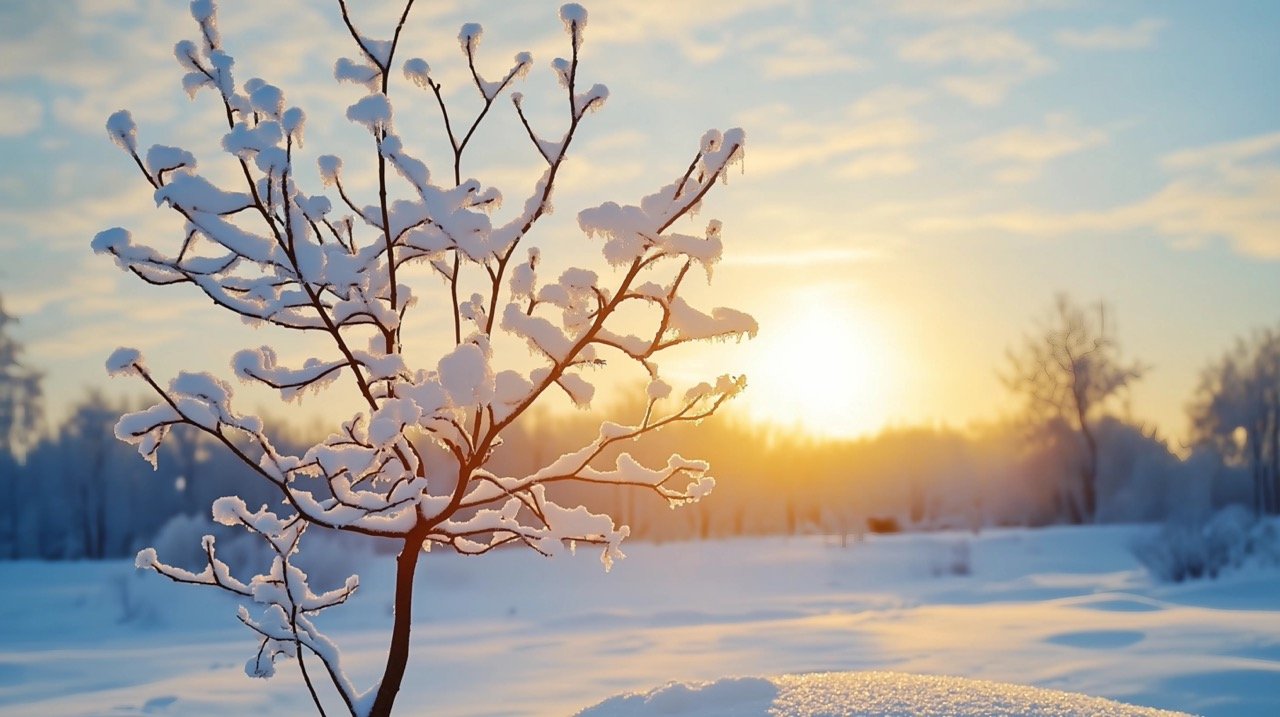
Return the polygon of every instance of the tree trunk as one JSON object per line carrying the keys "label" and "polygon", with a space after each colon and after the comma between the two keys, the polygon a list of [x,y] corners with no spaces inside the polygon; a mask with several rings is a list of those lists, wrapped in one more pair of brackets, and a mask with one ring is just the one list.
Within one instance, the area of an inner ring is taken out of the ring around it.
{"label": "tree trunk", "polygon": [[1078,409],[1078,416],[1080,424],[1080,429],[1086,444],[1086,456],[1085,463],[1082,469],[1082,494],[1083,500],[1082,523],[1096,523],[1097,496],[1098,446],[1095,438],[1086,420],[1084,410]]}
{"label": "tree trunk", "polygon": [[1070,474],[1064,474],[1063,484],[1057,492],[1057,499],[1058,506],[1055,511],[1057,515],[1066,519],[1069,524],[1077,525],[1085,523],[1081,506],[1082,499],[1079,497],[1079,493],[1071,483]]}
{"label": "tree trunk", "polygon": [[92,478],[97,486],[95,491],[96,499],[96,532],[93,558],[98,559],[104,559],[107,555],[107,517],[108,513],[106,504],[108,497],[106,488],[103,484],[104,476],[101,470]]}
{"label": "tree trunk", "polygon": [[413,593],[413,583],[417,565],[422,549],[422,537],[415,532],[408,535],[397,559],[397,572],[394,603],[394,618],[391,641],[383,677],[378,687],[374,702],[369,713],[369,717],[389,717],[405,673],[409,656]]}
{"label": "tree trunk", "polygon": [[1269,456],[1269,504],[1266,510],[1268,514],[1280,513],[1280,409],[1277,405],[1277,397],[1273,391],[1270,395],[1269,416],[1269,431],[1267,447]]}
{"label": "tree trunk", "polygon": [[81,553],[78,557],[87,558],[93,558],[92,552],[94,543],[94,521],[96,514],[93,508],[90,479],[82,476],[78,479],[83,481],[80,492],[80,497],[83,509],[81,520],[81,538],[82,542]]}
{"label": "tree trunk", "polygon": [[[5,523],[6,534],[0,544],[7,547],[7,559],[17,559],[19,555],[18,498],[18,485],[21,481],[17,468],[16,459],[5,468],[14,470],[10,478],[4,481],[5,487],[5,503],[2,509],[6,518]],[[6,460],[4,456],[0,456],[0,461]]]}
{"label": "tree trunk", "polygon": [[1263,431],[1256,421],[1245,438],[1249,445],[1250,455],[1250,464],[1254,493],[1254,511],[1260,515],[1266,513],[1266,495],[1265,474],[1262,461],[1261,445]]}

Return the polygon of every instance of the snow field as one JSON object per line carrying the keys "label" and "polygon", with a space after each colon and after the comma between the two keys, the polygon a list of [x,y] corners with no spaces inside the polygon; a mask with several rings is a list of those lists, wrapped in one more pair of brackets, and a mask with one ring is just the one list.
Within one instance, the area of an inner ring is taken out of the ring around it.
{"label": "snow field", "polygon": [[[713,682],[727,677],[872,670],[967,677],[1081,693],[1139,705],[1210,715],[1280,715],[1280,571],[1233,572],[1216,581],[1175,585],[1155,584],[1128,551],[1131,541],[1155,528],[1122,526],[871,537],[846,549],[822,537],[744,539],[718,542],[626,545],[627,558],[605,575],[593,550],[548,561],[526,552],[500,551],[475,560],[436,551],[425,556],[402,711],[466,716],[571,714],[620,693],[650,691],[673,680]],[[253,639],[235,619],[234,603],[220,592],[176,585],[124,563],[0,563],[0,715],[295,715],[311,710],[295,664],[281,663],[273,681],[251,680],[242,670]],[[357,683],[377,677],[391,615],[390,555],[362,570],[361,589],[348,607],[323,616],[324,627],[343,647],[344,661]]]}

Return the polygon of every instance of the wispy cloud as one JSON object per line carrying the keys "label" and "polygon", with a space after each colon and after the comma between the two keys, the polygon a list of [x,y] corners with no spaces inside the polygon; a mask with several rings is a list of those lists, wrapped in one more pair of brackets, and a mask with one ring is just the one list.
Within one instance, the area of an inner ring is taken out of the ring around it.
{"label": "wispy cloud", "polygon": [[899,151],[887,151],[883,152],[875,152],[856,157],[834,170],[835,175],[844,179],[859,180],[881,177],[902,176],[915,172],[920,167],[915,157],[908,153]]}
{"label": "wispy cloud", "polygon": [[726,34],[725,46],[732,49],[735,57],[748,58],[747,62],[761,70],[767,79],[779,79],[844,74],[864,69],[868,63],[851,49],[864,39],[857,27],[849,25],[810,28],[802,11],[797,10],[798,17],[792,17],[744,32],[732,31]]}
{"label": "wispy cloud", "polygon": [[897,85],[888,85],[871,91],[863,95],[850,106],[849,111],[850,116],[861,119],[880,116],[904,114],[929,100],[933,94],[930,90],[922,88],[910,88]]}
{"label": "wispy cloud", "polygon": [[23,94],[8,92],[0,92],[0,137],[19,137],[27,134],[39,128],[43,123],[43,103],[37,99]]}
{"label": "wispy cloud", "polygon": [[1159,32],[1168,24],[1165,20],[1156,18],[1145,18],[1137,21],[1129,26],[1101,26],[1086,30],[1074,29],[1065,29],[1055,34],[1056,41],[1063,46],[1087,50],[1127,50],[1148,48],[1153,45]]}
{"label": "wispy cloud", "polygon": [[772,50],[763,53],[760,61],[766,77],[774,79],[844,73],[856,71],[866,66],[864,61],[828,39],[815,35],[791,35]]}
{"label": "wispy cloud", "polygon": [[931,129],[911,116],[904,114],[863,119],[848,119],[852,112],[849,107],[840,115],[822,119],[799,118],[788,106],[773,105],[755,109],[739,119],[743,125],[763,128],[763,137],[756,137],[748,154],[752,173],[762,175],[789,170],[801,166],[820,166],[850,158],[857,153],[907,148],[920,144],[930,136]]}
{"label": "wispy cloud", "polygon": [[936,215],[912,221],[911,229],[924,232],[963,233],[994,230],[1029,236],[1062,236],[1083,232],[1115,233],[1147,230],[1170,239],[1179,248],[1195,247],[1209,239],[1224,239],[1239,254],[1266,259],[1280,259],[1280,172],[1280,133],[1271,133],[1237,141],[1184,150],[1166,155],[1161,164],[1172,174],[1161,189],[1136,202],[1103,210],[1057,213],[1032,209],[975,214]]}
{"label": "wispy cloud", "polygon": [[[80,325],[75,332],[48,333],[39,336],[31,341],[29,347],[33,355],[56,357],[61,360],[76,359],[92,364],[102,365],[102,359],[113,347],[123,345],[144,345],[153,347],[165,342],[186,338],[177,321],[183,314],[189,315],[193,306],[185,306],[153,316],[142,317],[134,310],[134,314],[126,318],[114,316]],[[105,370],[99,369],[104,376]]]}
{"label": "wispy cloud", "polygon": [[949,75],[939,80],[939,85],[944,91],[977,107],[991,107],[1002,103],[1013,88],[1028,79],[1022,72],[999,72],[995,73],[960,75]]}
{"label": "wispy cloud", "polygon": [[1067,114],[1055,113],[1046,116],[1042,126],[1017,126],[973,140],[963,147],[963,153],[977,163],[998,165],[997,177],[1006,181],[1024,181],[1036,177],[1045,163],[1054,159],[1107,143],[1109,136],[1105,130],[1081,126]]}
{"label": "wispy cloud", "polygon": [[86,21],[81,19],[77,8],[71,3],[51,3],[38,0],[14,0],[0,4],[0,79],[9,80],[28,77],[77,86],[90,86],[113,74],[110,65],[101,61],[102,48],[87,45],[77,36]]}
{"label": "wispy cloud", "polygon": [[1029,70],[1042,68],[1049,64],[1047,59],[1041,56],[1035,47],[1009,30],[978,25],[961,25],[944,27],[904,42],[899,48],[899,55],[902,59],[923,64],[936,65],[960,62],[976,65],[1019,65]]}
{"label": "wispy cloud", "polygon": [[35,281],[28,277],[5,277],[7,286],[5,302],[8,309],[18,315],[31,315],[57,304],[69,304],[84,301],[91,302],[95,299],[107,299],[115,293],[117,286],[108,273],[101,270],[110,266],[103,260],[99,260],[90,265],[87,260],[92,256],[86,252],[77,260],[67,259],[59,263],[65,276],[74,276],[76,281]]}
{"label": "wispy cloud", "polygon": [[648,143],[652,141],[649,134],[638,129],[626,128],[601,137],[591,139],[584,143],[584,152],[588,155],[593,156],[613,151],[625,151],[630,152],[642,149]]}
{"label": "wispy cloud", "polygon": [[939,80],[939,86],[946,92],[977,106],[991,106],[1001,103],[1014,86],[1054,68],[1053,62],[1041,54],[1034,45],[1007,29],[978,25],[966,24],[946,26],[903,42],[898,46],[898,57],[909,62],[936,67],[962,65],[973,69],[968,72],[946,75]]}
{"label": "wispy cloud", "polygon": [[1010,16],[1038,9],[1060,7],[1066,4],[1065,0],[888,0],[887,5],[890,10],[898,14],[920,18],[949,20],[978,17],[997,17]]}
{"label": "wispy cloud", "polygon": [[[0,25],[24,30],[0,41],[0,79],[38,81],[57,96],[51,103],[53,118],[62,125],[89,134],[100,133],[106,117],[117,109],[130,108],[154,123],[173,119],[177,114],[181,71],[171,51],[176,40],[197,37],[195,25],[182,4],[158,0],[138,0],[134,2],[102,2],[95,0],[60,3],[20,0],[0,6]],[[220,15],[220,24],[229,38],[229,50],[237,56],[238,79],[246,79],[256,72],[269,72],[275,82],[312,73],[317,65],[326,66],[334,61],[314,39],[328,21],[307,3],[280,2],[255,8],[253,13],[235,12],[234,6]],[[288,26],[295,32],[241,52],[235,39],[266,28]],[[173,92],[157,92],[157,88],[172,88]]]}
{"label": "wispy cloud", "polygon": [[860,263],[875,258],[878,253],[870,249],[860,248],[819,248],[780,252],[736,253],[725,258],[724,263],[737,266],[770,267],[829,266],[835,264]]}
{"label": "wispy cloud", "polygon": [[706,63],[720,58],[730,45],[725,39],[708,37],[704,30],[718,28],[743,15],[786,4],[785,0],[708,0],[704,2],[691,3],[686,0],[650,0],[646,2],[622,2],[602,4],[591,8],[590,31],[594,41],[610,43],[632,43],[666,41],[674,43],[687,60],[696,63]]}
{"label": "wispy cloud", "polygon": [[1280,132],[1276,132],[1243,139],[1183,150],[1166,155],[1162,160],[1163,165],[1170,170],[1196,170],[1211,169],[1221,172],[1227,172],[1233,166],[1266,157],[1280,150]]}

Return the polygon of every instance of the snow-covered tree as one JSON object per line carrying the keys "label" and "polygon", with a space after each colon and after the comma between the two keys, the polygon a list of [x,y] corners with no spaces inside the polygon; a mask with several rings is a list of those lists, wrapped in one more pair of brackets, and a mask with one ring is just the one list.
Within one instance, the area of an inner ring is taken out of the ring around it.
{"label": "snow-covered tree", "polygon": [[1211,447],[1231,464],[1247,466],[1253,481],[1253,507],[1258,513],[1280,514],[1280,330],[1269,329],[1257,332],[1248,340],[1241,339],[1218,360],[1205,368],[1189,408],[1194,442]]}
{"label": "snow-covered tree", "polygon": [[0,300],[0,452],[20,453],[34,442],[41,415],[41,375],[24,364],[21,359],[23,346],[8,333],[9,326],[18,320],[5,311]]}
{"label": "snow-covered tree", "polygon": [[[473,555],[516,544],[550,556],[583,543],[599,547],[607,569],[629,531],[606,515],[555,502],[556,485],[578,483],[625,486],[649,493],[674,507],[699,500],[715,485],[706,462],[673,455],[663,465],[645,466],[619,448],[667,425],[701,421],[744,388],[746,379],[725,375],[676,393],[660,374],[658,360],[668,349],[693,342],[755,335],[753,318],[729,308],[697,309],[681,295],[688,279],[712,268],[722,253],[721,224],[711,220],[697,236],[675,231],[744,152],[742,130],[710,131],[669,183],[633,205],[604,203],[576,215],[586,243],[595,242],[608,266],[603,275],[582,267],[543,277],[539,249],[527,245],[531,230],[550,211],[553,188],[580,127],[609,97],[600,83],[583,88],[579,62],[588,13],[575,3],[559,9],[570,40],[568,56],[550,63],[568,99],[565,123],[553,130],[538,128],[515,91],[510,100],[544,172],[512,216],[497,220],[502,193],[463,172],[463,156],[490,109],[533,65],[523,51],[500,77],[487,78],[476,68],[481,26],[464,24],[457,39],[482,106],[472,119],[447,110],[441,82],[423,58],[398,62],[401,32],[415,2],[408,0],[388,40],[361,32],[345,0],[337,3],[356,55],[336,61],[335,78],[364,89],[345,116],[368,132],[376,171],[377,198],[365,205],[335,154],[319,157],[320,194],[293,160],[303,138],[305,115],[275,86],[258,77],[239,82],[239,70],[221,42],[213,0],[191,2],[200,37],[174,47],[188,94],[210,91],[227,123],[222,143],[240,183],[221,186],[204,173],[191,151],[159,144],[141,150],[134,121],[126,110],[110,116],[106,129],[154,189],[155,201],[180,217],[182,229],[171,245],[142,243],[121,227],[99,232],[91,246],[148,284],[188,286],[250,323],[326,337],[332,351],[287,367],[270,347],[243,349],[230,360],[236,379],[276,390],[286,400],[342,379],[363,405],[321,442],[294,456],[272,444],[262,420],[233,408],[232,385],[210,374],[182,372],[167,382],[154,374],[137,349],[118,348],[106,362],[110,374],[136,376],[159,397],[154,406],[122,416],[115,433],[152,461],[173,427],[206,433],[278,490],[280,504],[253,508],[236,495],[214,501],[213,518],[261,536],[275,556],[269,569],[246,580],[235,576],[210,536],[205,538],[206,568],[197,573],[166,564],[151,548],[138,553],[136,564],[177,581],[217,587],[244,598],[238,617],[260,640],[246,671],[267,678],[281,659],[295,658],[318,710],[324,711],[306,658],[316,658],[351,715],[389,715],[408,664],[414,575],[422,552],[435,546]],[[354,576],[338,589],[316,593],[294,560],[307,530],[347,531],[399,544],[392,632],[383,676],[363,691],[344,673],[340,652],[314,623],[315,614],[347,601],[358,587]],[[585,406],[595,391],[589,375],[608,358],[640,366],[648,375],[643,413],[601,425],[593,441],[525,475],[501,475],[486,468],[506,429],[556,391]],[[409,151],[391,97],[393,88],[430,92],[440,107],[452,167],[436,173]],[[446,346],[425,364],[405,354],[401,327],[414,307],[440,310],[453,327]],[[434,288],[403,283],[412,264],[430,267],[441,281]],[[528,371],[528,351],[513,359],[499,350],[515,340],[529,348],[539,365]]]}
{"label": "snow-covered tree", "polygon": [[1046,427],[1051,431],[1065,429],[1082,439],[1083,446],[1079,471],[1079,502],[1069,498],[1067,504],[1074,522],[1093,522],[1097,512],[1098,444],[1093,424],[1108,403],[1125,391],[1130,384],[1141,377],[1146,369],[1141,363],[1122,361],[1116,340],[1108,323],[1106,305],[1101,303],[1088,307],[1077,306],[1065,293],[1056,297],[1053,313],[1037,332],[1025,336],[1021,347],[1008,350],[1008,368],[1001,376],[1005,384],[1022,402],[1025,415],[1032,425]]}
{"label": "snow-covered tree", "polygon": [[23,346],[8,333],[9,326],[18,320],[6,313],[0,300],[0,491],[0,542],[0,554],[6,554],[12,557],[18,555],[19,531],[19,461],[36,441],[41,415],[41,375],[24,364],[21,359]]}

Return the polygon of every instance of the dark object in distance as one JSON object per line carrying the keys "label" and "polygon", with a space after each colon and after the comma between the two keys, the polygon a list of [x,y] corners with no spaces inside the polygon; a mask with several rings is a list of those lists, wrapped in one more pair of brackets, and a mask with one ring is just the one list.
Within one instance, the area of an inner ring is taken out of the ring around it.
{"label": "dark object in distance", "polygon": [[871,533],[888,534],[901,532],[901,527],[895,517],[867,517],[867,528]]}

